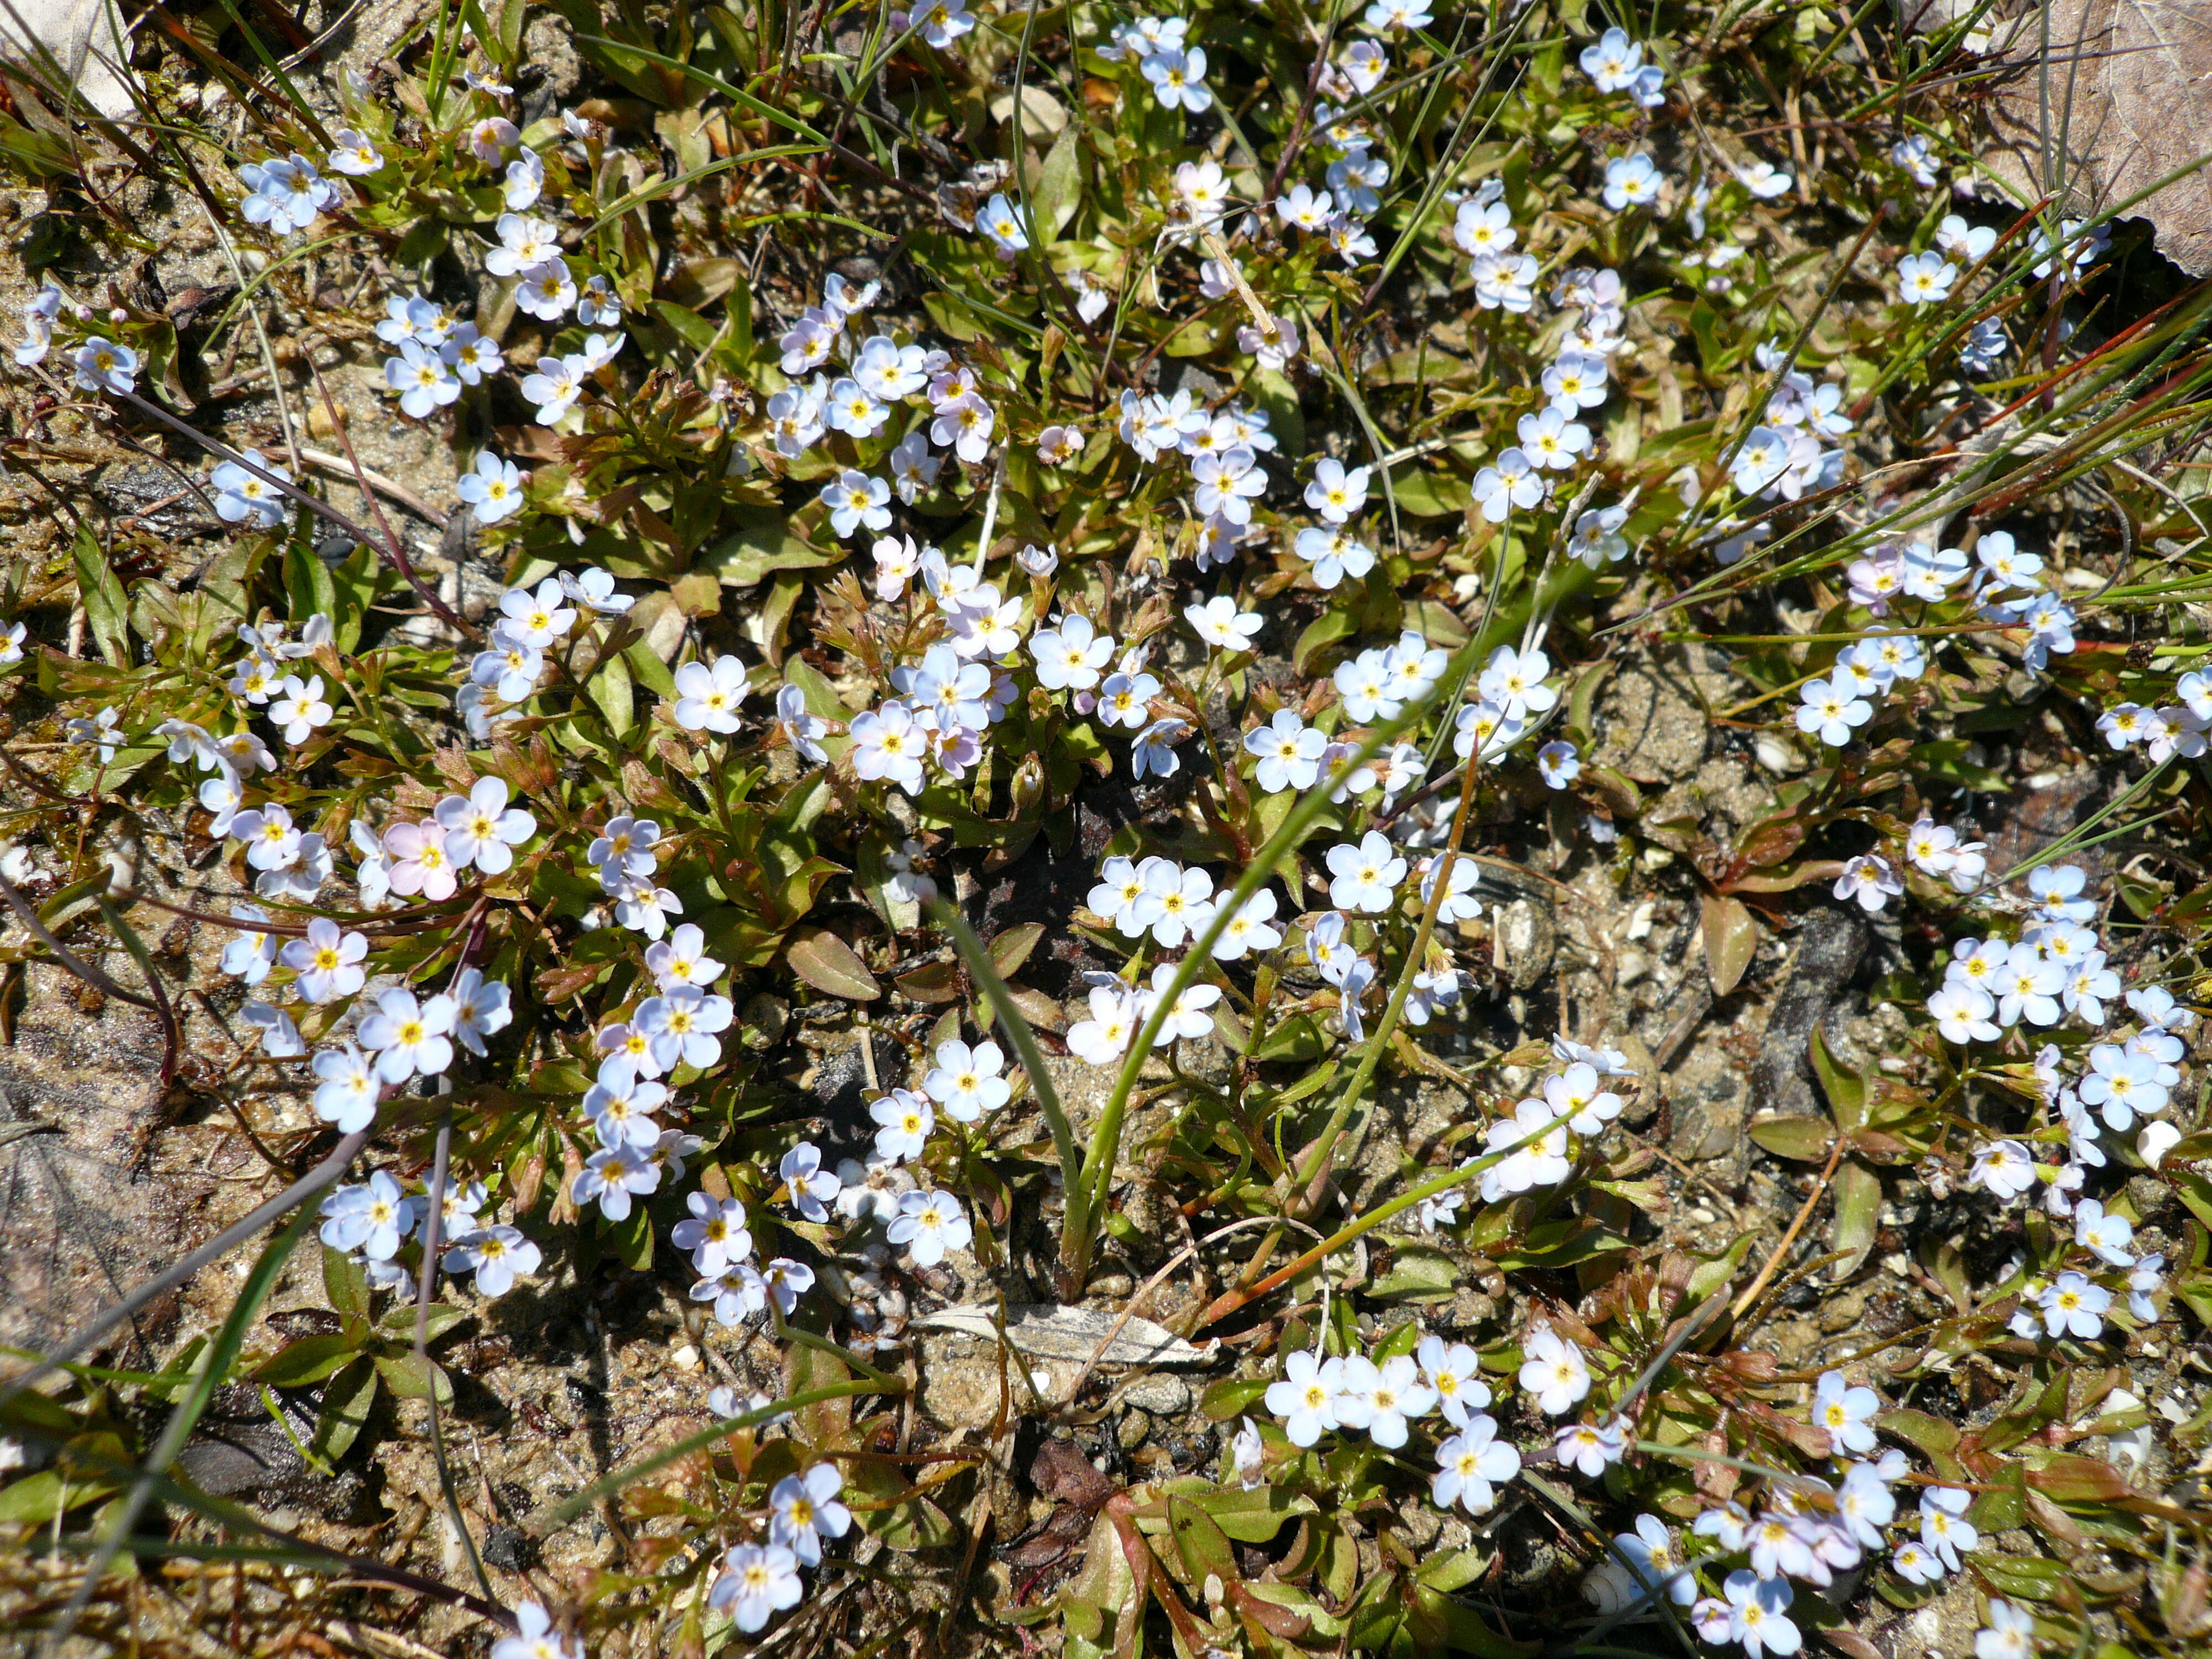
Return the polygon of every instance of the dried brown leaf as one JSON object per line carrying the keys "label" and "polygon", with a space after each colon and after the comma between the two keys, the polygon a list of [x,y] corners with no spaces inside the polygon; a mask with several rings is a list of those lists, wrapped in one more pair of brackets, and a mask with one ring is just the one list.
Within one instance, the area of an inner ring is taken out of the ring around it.
{"label": "dried brown leaf", "polygon": [[[2047,38],[2034,5],[2012,24],[1999,61],[2017,69],[1990,106],[1993,137],[1984,159],[2000,179],[2027,203],[2055,191],[2067,212],[2108,209],[2202,160],[2212,147],[2212,9],[2197,0],[2051,0]],[[2170,181],[2126,212],[2152,222],[2157,249],[2193,276],[2212,271],[2212,166]]]}

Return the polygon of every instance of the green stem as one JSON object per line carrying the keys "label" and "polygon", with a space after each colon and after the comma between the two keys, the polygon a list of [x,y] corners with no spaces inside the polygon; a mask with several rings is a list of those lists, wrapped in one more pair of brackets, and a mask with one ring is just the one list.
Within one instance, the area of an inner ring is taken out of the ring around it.
{"label": "green stem", "polygon": [[1169,1013],[1211,957],[1212,948],[1249,898],[1275,874],[1281,861],[1298,846],[1332,803],[1332,795],[1356,771],[1405,731],[1413,726],[1446,685],[1457,685],[1481,650],[1480,636],[1469,640],[1424,694],[1376,726],[1366,740],[1333,772],[1305,792],[1278,830],[1256,853],[1231,891],[1217,904],[1211,922],[1191,945],[1135,1037],[1098,1121],[1081,1174],[1083,1197],[1079,1212],[1073,1186],[1069,1188],[1069,1211],[1062,1237],[1062,1277],[1079,1286],[1087,1277],[1097,1223],[1104,1212],[1130,1094]]}
{"label": "green stem", "polygon": [[1072,1230],[1088,1216],[1080,1184],[1081,1161],[1073,1132],[1033,1035],[983,944],[957,908],[940,896],[933,896],[927,902],[932,918],[950,934],[972,977],[985,993],[1002,1027],[1026,1069],[1033,1092],[1049,1128],[1062,1174],[1066,1207],[1066,1224]]}

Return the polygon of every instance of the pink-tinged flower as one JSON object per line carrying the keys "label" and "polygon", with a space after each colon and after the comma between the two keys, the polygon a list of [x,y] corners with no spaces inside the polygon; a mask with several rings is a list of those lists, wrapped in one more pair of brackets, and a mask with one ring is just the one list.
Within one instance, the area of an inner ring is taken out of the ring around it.
{"label": "pink-tinged flower", "polygon": [[392,862],[389,876],[390,890],[405,896],[419,895],[434,902],[451,897],[458,886],[454,861],[447,849],[445,828],[434,821],[427,823],[397,823],[386,829],[385,849]]}

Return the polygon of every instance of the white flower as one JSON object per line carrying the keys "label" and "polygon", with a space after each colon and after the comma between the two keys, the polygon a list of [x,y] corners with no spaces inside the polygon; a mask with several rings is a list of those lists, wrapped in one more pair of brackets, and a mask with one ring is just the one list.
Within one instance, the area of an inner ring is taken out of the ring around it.
{"label": "white flower", "polygon": [[1625,1438],[1618,1425],[1576,1423],[1564,1425],[1555,1433],[1554,1453],[1563,1466],[1577,1470],[1589,1479],[1601,1478],[1606,1467],[1620,1461],[1626,1451]]}
{"label": "white flower", "polygon": [[486,1052],[484,1038],[499,1031],[512,1021],[509,988],[501,981],[485,980],[480,969],[471,967],[459,971],[448,994],[454,1005],[453,1033],[469,1051],[482,1057]]}
{"label": "white flower", "polygon": [[1948,1571],[1960,1571],[1959,1553],[1976,1550],[1979,1545],[1977,1529],[1963,1517],[1973,1500],[1973,1493],[1960,1488],[1938,1487],[1923,1490],[1920,1513],[1922,1544],[1935,1553]]}
{"label": "white flower", "polygon": [[934,1111],[927,1097],[915,1091],[901,1088],[871,1104],[871,1117],[879,1126],[875,1142],[877,1158],[885,1163],[900,1163],[920,1157],[934,1125]]}
{"label": "white flower", "polygon": [[1325,732],[1309,727],[1293,709],[1278,709],[1269,723],[1245,734],[1244,748],[1258,758],[1255,778],[1263,791],[1273,793],[1288,788],[1303,790],[1312,787],[1318,776],[1321,757],[1328,743]]}
{"label": "white flower", "polygon": [[926,42],[939,50],[948,49],[955,40],[975,27],[975,18],[968,11],[967,0],[935,0],[921,12],[920,31]]}
{"label": "white flower", "polygon": [[1456,1503],[1470,1515],[1482,1515],[1495,1506],[1495,1487],[1512,1479],[1521,1472],[1522,1460],[1513,1445],[1498,1441],[1496,1422],[1485,1413],[1470,1413],[1457,1432],[1438,1445],[1436,1455],[1440,1472],[1432,1479],[1431,1495],[1437,1507],[1448,1509]]}
{"label": "white flower", "polygon": [[1363,578],[1375,563],[1375,552],[1340,527],[1312,526],[1299,532],[1293,548],[1298,557],[1307,560],[1312,566],[1311,576],[1316,585],[1325,590],[1334,589],[1346,577]]}
{"label": "white flower", "polygon": [[1897,165],[1909,173],[1920,187],[1932,187],[1937,181],[1937,176],[1931,161],[1931,144],[1925,136],[1915,133],[1900,139],[1890,148],[1890,158]]}
{"label": "white flower", "polygon": [[1387,836],[1379,831],[1370,830],[1358,845],[1344,844],[1329,849],[1325,860],[1332,874],[1329,893],[1331,903],[1341,908],[1380,914],[1390,908],[1396,888],[1406,878],[1407,863]]}
{"label": "white flower", "polygon": [[2034,1185],[2034,1164],[2028,1149],[2017,1140],[2005,1139],[1984,1144],[1976,1152],[1966,1184],[1982,1187],[2002,1202],[2009,1203]]}
{"label": "white flower", "polygon": [[1786,193],[1795,183],[1793,175],[1762,160],[1754,160],[1735,170],[1738,178],[1753,197],[1762,199],[1771,199]]}
{"label": "white flower", "polygon": [[495,228],[501,245],[489,250],[484,257],[485,270],[494,276],[514,276],[560,257],[560,228],[551,222],[511,210],[500,216]]}
{"label": "white flower", "polygon": [[1978,986],[1958,981],[1948,981],[1928,999],[1928,1013],[1937,1021],[1940,1033],[1948,1042],[1962,1044],[1971,1042],[1993,1042],[2001,1035],[1992,1018],[1996,1006],[1994,999]]}
{"label": "white flower", "polygon": [[1077,614],[1063,617],[1055,628],[1039,630],[1030,639],[1030,650],[1036,660],[1037,682],[1048,690],[1085,690],[1099,684],[1099,671],[1112,657],[1115,641],[1110,635],[1097,634],[1090,619]]}
{"label": "white flower", "polygon": [[539,1248],[513,1226],[501,1224],[477,1230],[457,1238],[441,1264],[448,1274],[473,1270],[477,1293],[495,1298],[512,1288],[517,1273],[534,1273],[542,1259]]}
{"label": "white flower", "polygon": [[1975,1659],[2030,1659],[2035,1650],[2033,1615],[2027,1609],[1993,1596],[1988,1605],[1988,1626],[1978,1632],[1975,1638]]}
{"label": "white flower", "polygon": [[1149,929],[1155,942],[1170,951],[1180,947],[1187,936],[1195,937],[1209,926],[1214,911],[1212,877],[1201,869],[1186,869],[1164,858],[1148,865],[1144,888],[1125,913],[1120,926],[1133,937]]}
{"label": "white flower", "polygon": [[1070,1052],[1091,1066],[1103,1067],[1117,1062],[1126,1053],[1141,1023],[1135,996],[1125,988],[1095,986],[1087,994],[1091,1018],[1070,1027],[1066,1038]]}
{"label": "white flower", "polygon": [[800,1142],[786,1153],[779,1166],[779,1174],[787,1188],[791,1203],[804,1220],[823,1224],[829,1219],[829,1206],[837,1202],[843,1184],[839,1173],[820,1168],[820,1150],[811,1142]]}
{"label": "white flower", "polygon": [[[1220,1000],[1222,994],[1218,986],[1194,982],[1183,988],[1154,1037],[1154,1047],[1165,1046],[1179,1039],[1197,1040],[1212,1030],[1212,1016],[1206,1011]],[[1167,992],[1177,971],[1176,963],[1163,962],[1154,967],[1150,989],[1139,994],[1138,1018],[1141,1022],[1148,1019]]]}
{"label": "white flower", "polygon": [[549,1617],[544,1608],[534,1600],[525,1600],[515,1608],[519,1634],[501,1638],[492,1646],[490,1659],[584,1659],[584,1650],[580,1641],[563,1642],[552,1633]]}
{"label": "white flower", "polygon": [[1376,1445],[1393,1449],[1405,1446],[1408,1435],[1408,1419],[1425,1416],[1436,1407],[1436,1394],[1421,1377],[1414,1358],[1401,1354],[1377,1364],[1360,1355],[1345,1359],[1340,1372],[1336,1412],[1340,1426],[1366,1430]]}
{"label": "white flower", "polygon": [[1217,960],[1238,960],[1250,951],[1265,951],[1279,946],[1283,936],[1280,929],[1272,924],[1279,907],[1273,890],[1263,888],[1253,894],[1225,925],[1212,948],[1212,954]]}
{"label": "white flower", "polygon": [[1209,647],[1232,653],[1249,650],[1265,622],[1261,613],[1240,611],[1234,597],[1219,594],[1201,604],[1194,603],[1186,607],[1184,614],[1194,633]]}
{"label": "white flower", "polygon": [[488,448],[477,453],[474,470],[458,479],[456,489],[461,501],[471,507],[479,524],[494,524],[520,510],[524,503],[522,475],[514,463],[503,460]]}
{"label": "white flower", "polygon": [[282,695],[269,704],[270,717],[278,724],[287,742],[296,746],[308,740],[318,728],[329,723],[335,714],[331,705],[322,699],[323,683],[319,674],[303,682],[296,676],[287,676],[281,684]]}
{"label": "white flower", "polygon": [[505,169],[502,203],[509,210],[520,213],[536,204],[543,191],[546,173],[543,161],[536,153],[526,152],[509,163]]}
{"label": "white flower", "polygon": [[1832,896],[1838,899],[1855,899],[1868,914],[1879,913],[1889,897],[1903,893],[1903,884],[1887,860],[1876,855],[1863,854],[1849,859],[1833,886]]}
{"label": "white flower", "polygon": [[703,1278],[716,1278],[732,1264],[749,1260],[754,1243],[746,1225],[746,1208],[738,1199],[717,1200],[705,1192],[694,1192],[687,1197],[688,1217],[672,1228],[671,1239],[678,1249],[691,1252],[694,1271]]}
{"label": "white flower", "polygon": [[994,193],[975,216],[975,227],[990,240],[1001,258],[1009,259],[1031,245],[1021,217],[1004,193]]}
{"label": "white flower", "polygon": [[1548,1326],[1537,1330],[1524,1346],[1524,1362],[1519,1373],[1520,1387],[1536,1396],[1536,1403],[1547,1414],[1559,1416],[1572,1409],[1590,1390],[1590,1375],[1579,1346],[1562,1338]]}
{"label": "white flower", "polygon": [[1518,720],[1529,714],[1541,714],[1556,706],[1558,691],[1545,683],[1550,669],[1547,655],[1539,648],[1521,652],[1510,646],[1500,646],[1492,652],[1478,680],[1480,696],[1500,708],[1509,719]]}
{"label": "white flower", "polygon": [[1170,110],[1181,108],[1193,114],[1201,113],[1212,105],[1212,92],[1203,83],[1208,60],[1203,49],[1194,46],[1184,51],[1164,51],[1144,58],[1141,67],[1146,79],[1152,84],[1157,100],[1162,107]]}
{"label": "white flower", "polygon": [[135,376],[139,365],[137,355],[131,347],[96,336],[87,340],[72,356],[76,384],[87,390],[130,393],[135,390]]}
{"label": "white flower", "polygon": [[956,1039],[939,1043],[935,1052],[936,1065],[924,1079],[924,1091],[955,1121],[969,1123],[1004,1106],[1011,1096],[1011,1084],[1000,1075],[1005,1058],[996,1044],[986,1041],[972,1047]]}
{"label": "white flower", "polygon": [[1532,508],[1544,500],[1547,486],[1525,452],[1517,447],[1509,447],[1478,471],[1471,487],[1472,498],[1489,523],[1503,523],[1513,508]]}
{"label": "white flower", "polygon": [[449,1037],[457,1012],[451,997],[438,994],[420,1003],[412,993],[394,987],[380,993],[377,1000],[377,1012],[362,1021],[358,1034],[362,1048],[378,1053],[378,1073],[384,1081],[398,1085],[418,1073],[428,1078],[444,1073],[453,1061],[453,1046]]}
{"label": "white flower", "polygon": [[1286,1436],[1294,1444],[1304,1449],[1316,1443],[1322,1433],[1339,1427],[1338,1413],[1344,1361],[1335,1358],[1320,1359],[1315,1353],[1300,1349],[1285,1358],[1282,1379],[1270,1385],[1264,1396],[1267,1411],[1284,1419]]}
{"label": "white flower", "polygon": [[1795,1595],[1787,1581],[1776,1577],[1762,1578],[1749,1571],[1739,1570],[1730,1573],[1723,1588],[1730,1608],[1730,1638],[1742,1644],[1747,1659],[1762,1659],[1766,1651],[1784,1655],[1797,1652],[1802,1640],[1797,1626],[1785,1615]]}
{"label": "white flower", "polygon": [[548,352],[538,359],[532,373],[524,378],[519,387],[524,398],[538,406],[534,417],[538,423],[549,426],[559,425],[585,393],[592,368],[586,359],[579,356],[556,356]]}
{"label": "white flower", "polygon": [[974,1228],[951,1193],[938,1189],[928,1193],[909,1192],[901,1196],[898,1215],[886,1228],[886,1237],[892,1245],[908,1245],[915,1262],[921,1267],[933,1267],[942,1261],[948,1249],[965,1249],[972,1240]]}
{"label": "white flower", "polygon": [[445,831],[443,850],[456,869],[473,865],[488,875],[501,874],[513,866],[513,854],[509,849],[531,839],[537,830],[535,817],[526,811],[508,808],[509,787],[504,781],[493,775],[478,779],[466,797],[449,795],[440,801],[433,815]]}
{"label": "white flower", "polygon": [[[778,1543],[767,1546],[741,1545],[732,1547],[724,1557],[724,1569],[708,1594],[709,1606],[730,1613],[738,1630],[750,1634],[763,1629],[775,1613],[797,1605],[804,1595],[798,1557],[793,1550]],[[963,4],[964,0],[945,0],[937,9]]]}
{"label": "white flower", "polygon": [[1909,256],[1899,261],[1897,270],[1900,297],[1905,302],[1918,306],[1937,303],[1948,298],[1959,274],[1957,268],[1936,252]]}
{"label": "white flower", "polygon": [[1643,49],[1640,44],[1631,40],[1622,27],[1609,27],[1597,42],[1582,51],[1579,60],[1583,70],[1589,76],[1600,93],[1609,94],[1631,88],[1642,64]]}
{"label": "white flower", "polygon": [[842,1537],[853,1522],[849,1510],[836,1499],[842,1486],[842,1477],[834,1465],[824,1462],[813,1465],[802,1475],[788,1475],[777,1481],[770,1493],[769,1536],[774,1543],[789,1548],[805,1565],[818,1565],[822,1556],[821,1537]]}
{"label": "white flower", "polygon": [[266,460],[257,448],[247,447],[240,453],[258,471],[234,461],[224,460],[213,470],[209,482],[216,492],[216,507],[219,517],[229,523],[250,522],[256,528],[270,529],[283,523],[289,510],[283,494],[261,473],[290,483],[293,477],[288,470]]}
{"label": "white flower", "polygon": [[1591,435],[1587,427],[1571,420],[1555,405],[1521,416],[1516,428],[1522,449],[1539,469],[1571,470],[1591,445]]}
{"label": "white flower", "polygon": [[1493,761],[1504,756],[1524,732],[1524,722],[1519,716],[1510,715],[1489,700],[1462,707],[1455,717],[1455,754],[1465,760],[1480,744],[1482,758]]}
{"label": "white flower", "polygon": [[1555,740],[1543,745],[1537,752],[1536,762],[1540,774],[1547,787],[1556,791],[1565,791],[1582,771],[1582,766],[1573,745],[1564,740]]}
{"label": "white flower", "polygon": [[2075,1216],[2075,1242],[2115,1267],[2128,1268],[2133,1266],[2136,1258],[2129,1248],[2132,1238],[2132,1224],[2123,1216],[2106,1213],[2099,1200],[2085,1200],[2078,1206]]}
{"label": "white flower", "polygon": [[1813,1425],[1827,1431],[1833,1446],[1860,1454],[1874,1450],[1876,1442],[1869,1420],[1881,1407],[1880,1398],[1869,1388],[1847,1386],[1842,1372],[1831,1370],[1819,1377],[1813,1410]]}
{"label": "white flower", "polygon": [[1364,507],[1370,470],[1364,465],[1348,470],[1334,458],[1324,458],[1316,464],[1314,479],[1305,487],[1304,501],[1330,524],[1343,524]]}
{"label": "white flower", "polygon": [[850,756],[855,775],[864,781],[884,780],[897,785],[909,795],[920,793],[922,779],[921,762],[927,751],[927,735],[918,727],[906,705],[893,700],[874,711],[861,714],[852,721],[849,729],[853,742]]}
{"label": "white flower", "polygon": [[1839,747],[1851,742],[1855,727],[1866,724],[1873,717],[1873,706],[1838,678],[1832,679],[1813,679],[1801,689],[1801,707],[1795,719],[1799,731],[1819,737],[1825,744]]}
{"label": "white flower", "polygon": [[2048,1334],[2054,1339],[2071,1335],[2085,1340],[2094,1340],[2102,1332],[2102,1316],[2111,1306],[2112,1294],[2079,1273],[2064,1272],[2037,1297]]}
{"label": "white flower", "polygon": [[318,1118],[331,1123],[343,1133],[352,1133],[373,1122],[380,1095],[380,1084],[374,1060],[349,1043],[343,1048],[319,1050],[310,1063],[319,1082],[313,1100]]}
{"label": "white flower", "polygon": [[421,1206],[417,1200],[403,1194],[398,1182],[387,1172],[377,1171],[364,1183],[340,1188],[324,1200],[319,1212],[326,1219],[319,1232],[324,1243],[336,1249],[349,1252],[359,1249],[373,1261],[390,1260],[420,1217]]}
{"label": "white flower", "polygon": [[671,715],[676,724],[685,731],[732,734],[738,729],[738,708],[748,689],[746,667],[741,659],[731,655],[720,655],[707,663],[692,661],[678,668],[672,679],[677,696]]}
{"label": "white flower", "polygon": [[454,403],[463,386],[437,349],[412,338],[400,343],[399,355],[385,361],[385,380],[398,394],[402,411],[413,419],[426,419],[436,408]]}
{"label": "white flower", "polygon": [[[544,321],[558,322],[574,305],[578,292],[565,259],[556,257],[523,270],[514,295],[518,308]],[[587,375],[597,366],[594,362],[582,371]]]}
{"label": "white flower", "polygon": [[1613,160],[1607,164],[1603,195],[1607,206],[1617,211],[1656,201],[1663,181],[1649,155],[1642,152]]}
{"label": "white flower", "polygon": [[310,1004],[321,1004],[355,994],[365,981],[365,971],[357,965],[366,956],[369,945],[361,933],[343,933],[336,922],[321,916],[309,921],[305,937],[287,941],[282,951],[282,961],[297,973],[300,993]]}

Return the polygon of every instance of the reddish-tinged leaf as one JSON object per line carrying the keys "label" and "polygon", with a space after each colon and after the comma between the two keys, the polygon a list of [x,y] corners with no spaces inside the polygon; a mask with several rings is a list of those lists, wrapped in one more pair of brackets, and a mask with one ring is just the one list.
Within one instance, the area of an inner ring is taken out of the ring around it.
{"label": "reddish-tinged leaf", "polygon": [[1705,957],[1714,995],[1725,996],[1735,989],[1754,957],[1759,938],[1759,927],[1745,904],[1733,897],[1706,896],[1702,902]]}
{"label": "reddish-tinged leaf", "polygon": [[793,970],[807,983],[829,994],[851,1000],[870,1000],[882,995],[881,987],[846,941],[824,928],[811,927],[799,930],[787,951],[787,958]]}

